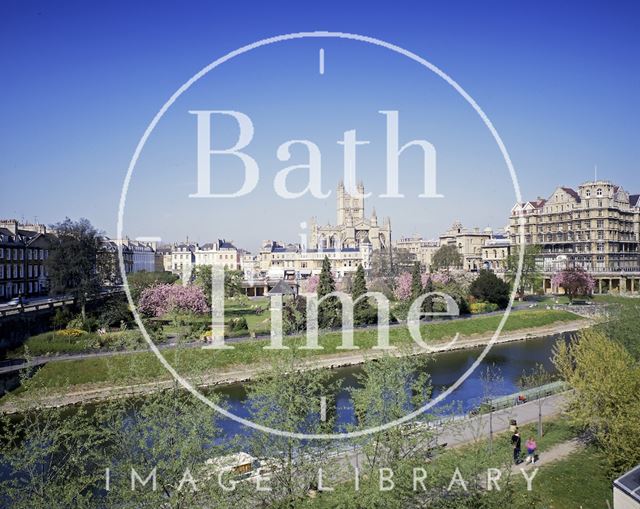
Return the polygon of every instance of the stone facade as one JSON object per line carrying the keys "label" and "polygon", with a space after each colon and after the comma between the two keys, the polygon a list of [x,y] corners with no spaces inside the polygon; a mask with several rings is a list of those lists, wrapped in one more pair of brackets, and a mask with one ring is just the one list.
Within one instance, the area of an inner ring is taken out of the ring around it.
{"label": "stone facade", "polygon": [[491,228],[487,228],[481,231],[479,228],[470,229],[464,228],[460,222],[456,221],[447,232],[440,235],[440,246],[449,245],[456,246],[462,258],[463,269],[467,271],[477,271],[483,268],[483,247],[493,236],[493,232]]}
{"label": "stone facade", "polygon": [[40,224],[22,224],[15,220],[0,220],[0,301],[6,300],[17,297],[33,297],[47,294],[49,285],[48,273],[45,262],[48,257],[51,243],[51,233],[48,233],[46,227]]}
{"label": "stone facade", "polygon": [[358,249],[361,243],[370,243],[374,250],[388,248],[391,244],[391,227],[390,218],[385,217],[383,224],[379,224],[377,215],[374,208],[369,219],[365,218],[364,187],[361,182],[357,187],[357,193],[353,197],[345,187],[341,180],[336,190],[337,198],[337,222],[336,226],[329,224],[322,226],[318,225],[315,217],[310,220],[309,236],[307,248],[311,250],[346,249]]}
{"label": "stone facade", "polygon": [[558,187],[548,199],[539,198],[535,200],[516,204],[511,211],[511,240],[514,245],[520,244],[523,239],[526,244],[538,244],[541,248],[540,267],[545,275],[544,288],[547,292],[553,291],[550,280],[553,273],[566,267],[580,267],[593,274],[597,281],[596,292],[637,293],[640,286],[640,194],[631,195],[620,186],[604,180],[595,180],[582,183],[577,190],[567,187]]}

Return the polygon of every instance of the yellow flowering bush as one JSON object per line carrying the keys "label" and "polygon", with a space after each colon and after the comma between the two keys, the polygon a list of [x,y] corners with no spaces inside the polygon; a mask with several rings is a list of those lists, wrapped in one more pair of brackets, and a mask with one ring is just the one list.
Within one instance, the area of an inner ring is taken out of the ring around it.
{"label": "yellow flowering bush", "polygon": [[65,329],[58,332],[57,335],[68,337],[79,337],[87,333],[83,330],[75,328],[68,328],[70,329]]}

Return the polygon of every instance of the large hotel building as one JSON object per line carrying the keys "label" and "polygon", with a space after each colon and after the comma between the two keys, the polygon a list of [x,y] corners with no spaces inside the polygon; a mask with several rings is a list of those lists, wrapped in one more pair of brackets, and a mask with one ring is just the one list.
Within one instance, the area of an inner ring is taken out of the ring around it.
{"label": "large hotel building", "polygon": [[640,289],[640,194],[630,194],[621,187],[605,180],[596,180],[582,183],[577,190],[567,187],[558,187],[550,197],[516,204],[511,211],[510,231],[512,247],[522,243],[539,245],[541,249],[540,262],[544,275],[544,288],[545,292],[556,291],[551,285],[551,277],[555,271],[568,267],[580,267],[592,273],[597,281],[596,292],[637,293]]}

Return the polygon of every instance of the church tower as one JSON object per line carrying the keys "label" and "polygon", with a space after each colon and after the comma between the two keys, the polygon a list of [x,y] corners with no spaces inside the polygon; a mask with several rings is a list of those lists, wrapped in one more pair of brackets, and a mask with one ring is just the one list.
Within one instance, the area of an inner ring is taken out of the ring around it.
{"label": "church tower", "polygon": [[337,226],[348,224],[352,225],[360,222],[364,220],[364,186],[362,182],[359,183],[356,190],[357,196],[352,196],[344,185],[344,183],[341,179],[337,188]]}

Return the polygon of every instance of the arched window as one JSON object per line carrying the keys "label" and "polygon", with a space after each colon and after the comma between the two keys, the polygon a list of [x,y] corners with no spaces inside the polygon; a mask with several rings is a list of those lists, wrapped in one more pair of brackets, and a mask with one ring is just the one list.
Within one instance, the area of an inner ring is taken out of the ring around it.
{"label": "arched window", "polygon": [[586,196],[588,199],[591,195],[591,191],[592,190],[588,189],[586,191]]}
{"label": "arched window", "polygon": [[602,197],[603,193],[601,188],[598,188],[596,192],[596,194],[598,197]]}

